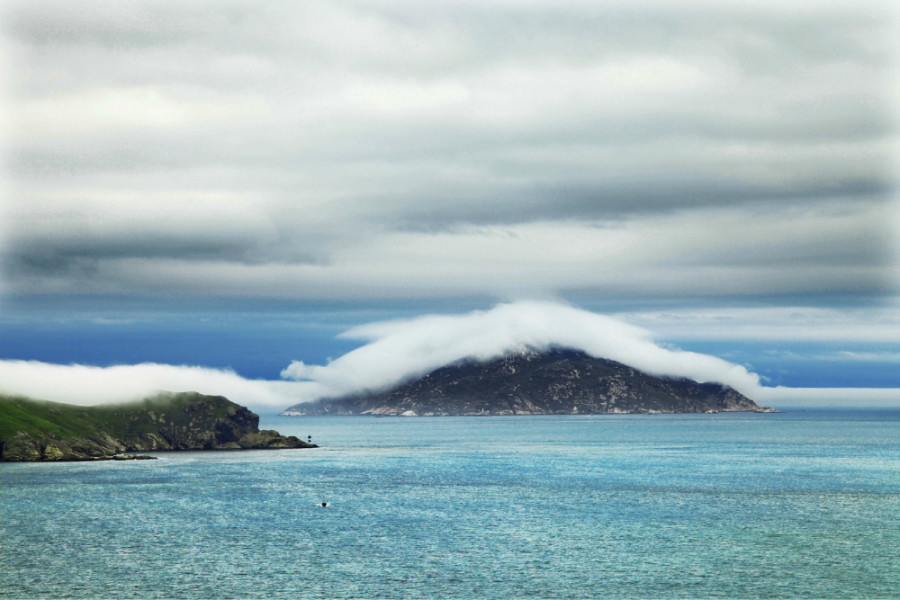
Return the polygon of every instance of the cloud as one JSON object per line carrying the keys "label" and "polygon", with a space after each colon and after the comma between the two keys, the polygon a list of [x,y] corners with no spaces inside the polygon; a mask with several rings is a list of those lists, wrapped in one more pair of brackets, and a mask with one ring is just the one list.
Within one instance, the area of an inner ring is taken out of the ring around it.
{"label": "cloud", "polygon": [[81,405],[120,403],[144,398],[162,391],[193,391],[213,395],[223,395],[240,404],[255,408],[283,408],[316,392],[316,384],[279,381],[248,380],[231,371],[194,366],[182,366],[148,363],[102,367],[75,364],[63,365],[33,361],[1,360],[0,365],[0,393],[26,396],[38,399]]}
{"label": "cloud", "polygon": [[62,365],[34,361],[0,360],[0,393],[23,395],[41,399],[83,405],[116,403],[143,398],[161,391],[194,391],[214,395],[223,395],[254,410],[284,409],[294,404],[355,391],[382,388],[464,358],[485,360],[516,350],[557,346],[576,348],[595,356],[613,359],[652,374],[685,377],[701,381],[713,381],[729,384],[758,402],[783,407],[821,406],[895,406],[900,404],[900,389],[836,389],[761,387],[759,377],[743,367],[709,355],[666,348],[655,343],[649,331],[612,318],[554,302],[517,302],[459,315],[432,315],[411,319],[378,322],[349,329],[342,337],[368,342],[325,365],[308,365],[296,360],[283,370],[282,380],[250,380],[232,371],[196,366],[147,363],[101,367],[76,364]]}
{"label": "cloud", "polygon": [[[869,307],[899,293],[900,285],[897,184],[897,3],[890,0],[773,2],[636,0],[595,3],[561,0],[431,2],[334,0],[252,3],[223,0],[184,3],[98,0],[87,7],[60,0],[9,0],[0,7],[2,46],[0,288],[21,307],[39,305],[35,298],[65,307],[96,298],[107,305],[122,299],[152,312],[174,298],[214,306],[233,301],[267,307],[270,300],[417,306],[563,296],[591,306],[621,306],[626,299],[670,308],[689,321],[623,317],[664,336],[761,339],[897,339],[896,307],[826,313],[851,296]],[[801,315],[729,313],[735,305],[793,305],[798,297],[814,298]],[[716,303],[723,321],[705,320],[702,308]]]}
{"label": "cloud", "polygon": [[[762,342],[833,342],[879,344],[894,344],[900,337],[900,313],[896,305],[888,304],[855,306],[851,305],[833,308],[813,306],[771,306],[722,308],[718,307],[674,307],[664,311],[624,312],[616,313],[616,317],[651,330],[664,339],[697,340],[725,340]],[[815,353],[809,359],[825,358]]]}
{"label": "cloud", "polygon": [[885,363],[900,363],[900,352],[871,352],[849,351],[840,351],[829,356],[823,358],[827,360],[842,361],[864,362]]}
{"label": "cloud", "polygon": [[687,377],[700,381],[714,381],[727,384],[752,397],[759,391],[759,377],[742,367],[708,355],[662,348],[653,342],[649,332],[605,316],[559,304],[540,302],[519,302],[499,305],[490,310],[450,316],[434,315],[414,319],[376,323],[354,328],[342,335],[349,338],[368,340],[369,343],[322,366],[313,366],[295,361],[281,373],[284,378],[313,381],[337,394],[363,389],[378,389],[465,358],[485,360],[527,348],[544,349],[553,346],[581,349],[591,355],[615,360],[652,374]]}
{"label": "cloud", "polygon": [[[572,289],[584,282],[599,294],[740,294],[806,291],[884,293],[893,228],[883,206],[893,187],[893,39],[890,2],[868,2],[849,11],[838,3],[721,3],[437,2],[425,8],[408,2],[197,3],[96,2],[86,11],[64,2],[14,0],[3,5],[7,88],[8,186],[3,265],[5,286],[11,293],[206,293],[212,295],[365,296],[422,297],[488,294],[507,299],[530,287],[543,293]],[[485,252],[484,261],[452,260],[475,246]],[[570,235],[590,243],[587,257],[579,244],[557,245],[556,240]],[[514,234],[497,244],[498,229]],[[447,280],[432,275],[448,268]]]}
{"label": "cloud", "polygon": [[[655,296],[794,294],[808,292],[887,294],[893,287],[890,251],[892,214],[882,205],[865,204],[855,207],[822,204],[801,206],[766,205],[753,212],[725,209],[647,215],[626,220],[572,221],[539,221],[502,227],[464,227],[448,231],[387,231],[364,227],[340,246],[320,230],[296,245],[289,241],[279,246],[279,227],[259,216],[243,218],[244,211],[214,212],[206,220],[212,230],[193,234],[176,226],[166,232],[164,224],[148,219],[142,227],[129,226],[119,210],[111,209],[103,224],[93,225],[86,219],[72,219],[73,225],[45,226],[45,236],[57,235],[51,244],[17,231],[19,249],[6,255],[6,274],[22,293],[156,293],[167,290],[197,294],[305,298],[489,295],[506,299],[527,296],[538,297],[571,291],[589,291],[607,298],[639,294]],[[186,223],[204,219],[198,212],[186,213]]]}
{"label": "cloud", "polygon": [[779,408],[792,409],[811,407],[860,407],[895,408],[900,407],[900,388],[792,388],[779,386],[762,388],[760,394],[755,400],[759,403],[767,403]]}

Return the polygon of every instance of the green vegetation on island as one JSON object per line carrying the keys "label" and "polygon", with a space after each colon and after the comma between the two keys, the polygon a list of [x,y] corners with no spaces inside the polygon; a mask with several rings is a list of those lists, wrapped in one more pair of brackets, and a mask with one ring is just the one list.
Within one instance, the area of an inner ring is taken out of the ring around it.
{"label": "green vegetation on island", "polygon": [[90,460],[116,458],[127,452],[166,450],[258,449],[316,447],[293,436],[282,436],[273,430],[258,430],[259,417],[246,408],[220,396],[210,396],[190,392],[174,394],[165,393],[133,403],[97,406],[78,406],[14,396],[0,395],[0,461]]}

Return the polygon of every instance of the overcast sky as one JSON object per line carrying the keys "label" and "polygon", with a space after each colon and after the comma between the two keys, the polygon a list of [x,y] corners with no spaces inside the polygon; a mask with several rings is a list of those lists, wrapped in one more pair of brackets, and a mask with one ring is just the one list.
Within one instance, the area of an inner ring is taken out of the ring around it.
{"label": "overcast sky", "polygon": [[[45,304],[68,313],[121,301],[148,316],[178,297],[201,307],[218,303],[352,305],[356,310],[401,303],[416,314],[488,308],[498,301],[560,299],[609,312],[673,340],[738,338],[776,340],[790,329],[798,339],[822,337],[836,344],[827,351],[876,355],[894,369],[900,361],[889,346],[899,340],[900,212],[897,200],[898,15],[891,2],[493,1],[172,2],[7,0],[2,7],[5,155],[0,231],[4,327],[40,322]],[[18,351],[9,334],[3,358],[43,358]]]}

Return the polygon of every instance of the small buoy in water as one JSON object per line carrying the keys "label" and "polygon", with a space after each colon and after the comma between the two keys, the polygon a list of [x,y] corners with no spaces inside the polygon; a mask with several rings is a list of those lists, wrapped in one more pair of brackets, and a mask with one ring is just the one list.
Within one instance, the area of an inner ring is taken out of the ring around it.
{"label": "small buoy in water", "polygon": [[327,507],[327,502],[322,502],[321,505],[323,507]]}

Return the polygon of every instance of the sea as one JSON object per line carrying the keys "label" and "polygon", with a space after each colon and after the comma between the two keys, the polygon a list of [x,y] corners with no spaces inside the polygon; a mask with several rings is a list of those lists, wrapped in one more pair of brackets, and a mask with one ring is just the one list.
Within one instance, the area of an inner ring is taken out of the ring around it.
{"label": "sea", "polygon": [[317,450],[166,452],[149,461],[0,465],[0,598],[392,598],[493,599],[668,598],[900,598],[900,410],[839,410],[829,409],[756,414],[469,417],[266,417],[261,425],[319,443]]}

